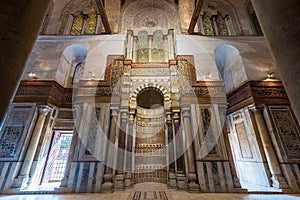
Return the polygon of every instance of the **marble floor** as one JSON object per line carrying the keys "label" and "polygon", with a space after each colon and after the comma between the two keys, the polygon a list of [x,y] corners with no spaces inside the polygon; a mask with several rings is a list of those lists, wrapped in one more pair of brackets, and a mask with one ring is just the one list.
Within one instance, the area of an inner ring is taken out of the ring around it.
{"label": "marble floor", "polygon": [[137,184],[133,189],[129,189],[125,191],[117,191],[113,193],[105,194],[62,194],[53,195],[55,194],[39,195],[1,195],[0,200],[300,200],[300,194],[287,195],[285,194],[239,194],[233,193],[235,194],[205,193],[201,194],[197,193],[189,193],[185,191],[171,190],[167,188],[165,184],[151,183],[146,183],[142,184]]}

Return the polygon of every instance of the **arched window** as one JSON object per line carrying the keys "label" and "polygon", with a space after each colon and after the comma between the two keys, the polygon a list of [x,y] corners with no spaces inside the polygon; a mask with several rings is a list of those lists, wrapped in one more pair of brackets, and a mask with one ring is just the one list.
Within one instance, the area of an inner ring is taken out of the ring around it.
{"label": "arched window", "polygon": [[72,84],[80,83],[79,82],[79,81],[83,73],[84,65],[84,63],[82,62],[80,63],[78,63],[75,68],[74,71],[72,80]]}
{"label": "arched window", "polygon": [[218,34],[222,36],[227,36],[228,34],[228,32],[226,24],[223,16],[219,13],[218,14],[216,17],[216,23],[218,31]]}
{"label": "arched window", "polygon": [[242,33],[236,9],[232,4],[227,1],[223,0],[211,0],[207,1],[204,1],[203,4],[199,19],[198,29],[201,34],[209,36],[215,36],[213,35],[219,36],[238,35]]}
{"label": "arched window", "polygon": [[253,7],[251,2],[249,0],[247,7],[248,13],[251,23],[252,26],[254,30],[255,35],[262,36],[263,36],[263,33],[259,23]]}
{"label": "arched window", "polygon": [[156,31],[155,33],[154,31],[153,37],[152,50],[151,48],[152,54],[151,53],[152,58],[152,62],[162,62],[164,61],[164,57],[163,42],[163,33],[160,31]]}
{"label": "arched window", "polygon": [[211,20],[209,16],[205,13],[204,13],[202,18],[203,22],[204,35],[210,36],[214,35],[214,32],[212,26]]}
{"label": "arched window", "polygon": [[70,32],[71,35],[81,35],[83,34],[88,35],[92,35],[96,33],[97,21],[97,14],[90,14],[88,15],[86,14],[81,13],[77,15],[71,15],[73,16],[73,20]]}
{"label": "arched window", "polygon": [[85,46],[77,44],[73,44],[69,46],[64,50],[64,51],[61,58],[61,62],[58,70],[56,75],[56,79],[55,79],[57,82],[65,87],[72,87],[72,84],[77,83],[78,83],[83,73],[83,70],[87,54],[87,50]]}
{"label": "arched window", "polygon": [[148,62],[149,60],[149,44],[148,35],[146,31],[141,31],[138,33],[137,50],[137,62],[143,63],[144,62]]}

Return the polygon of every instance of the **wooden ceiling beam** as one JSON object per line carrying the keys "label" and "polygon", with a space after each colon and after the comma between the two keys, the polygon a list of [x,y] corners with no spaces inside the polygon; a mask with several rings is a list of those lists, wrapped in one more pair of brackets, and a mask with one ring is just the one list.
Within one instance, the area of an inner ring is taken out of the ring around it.
{"label": "wooden ceiling beam", "polygon": [[197,0],[197,1],[192,17],[188,30],[189,35],[190,34],[193,34],[194,32],[195,26],[199,17],[202,7],[203,3],[203,0]]}
{"label": "wooden ceiling beam", "polygon": [[109,22],[108,17],[105,10],[104,5],[102,0],[95,0],[96,3],[101,17],[106,33],[111,34],[112,32]]}

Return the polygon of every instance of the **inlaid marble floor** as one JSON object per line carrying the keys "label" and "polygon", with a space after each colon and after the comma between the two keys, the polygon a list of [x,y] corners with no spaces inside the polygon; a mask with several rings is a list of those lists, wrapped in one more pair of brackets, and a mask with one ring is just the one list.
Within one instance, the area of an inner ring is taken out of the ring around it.
{"label": "inlaid marble floor", "polygon": [[143,184],[137,184],[133,189],[129,189],[125,191],[117,191],[113,193],[105,194],[70,194],[56,195],[52,194],[46,195],[1,195],[0,200],[300,200],[300,194],[289,195],[269,194],[233,194],[207,193],[203,194],[195,193],[189,193],[185,191],[180,191],[167,189],[166,185],[162,184],[154,183],[145,183]]}

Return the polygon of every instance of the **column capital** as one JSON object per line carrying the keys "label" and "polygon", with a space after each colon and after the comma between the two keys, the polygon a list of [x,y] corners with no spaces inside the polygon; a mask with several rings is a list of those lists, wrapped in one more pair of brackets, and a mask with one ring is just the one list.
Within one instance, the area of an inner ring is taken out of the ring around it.
{"label": "column capital", "polygon": [[45,116],[53,109],[51,107],[44,105],[40,105],[42,106],[38,106],[38,111],[40,115],[45,115]]}
{"label": "column capital", "polygon": [[264,110],[264,106],[262,105],[252,105],[247,108],[254,113],[259,113],[263,111]]}
{"label": "column capital", "polygon": [[182,116],[185,117],[190,117],[190,109],[191,111],[190,107],[183,107],[182,110]]}
{"label": "column capital", "polygon": [[121,119],[128,119],[128,112],[122,112],[121,117]]}

